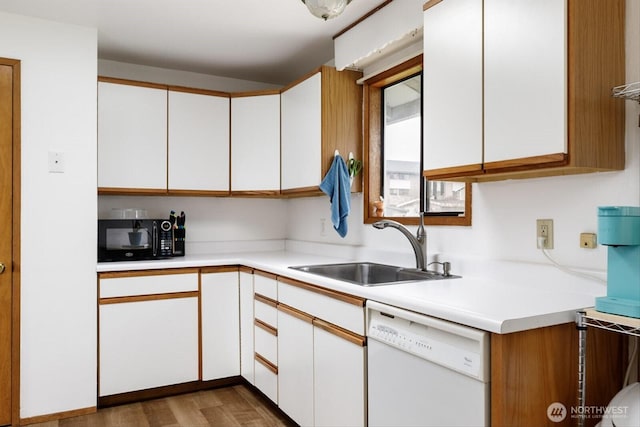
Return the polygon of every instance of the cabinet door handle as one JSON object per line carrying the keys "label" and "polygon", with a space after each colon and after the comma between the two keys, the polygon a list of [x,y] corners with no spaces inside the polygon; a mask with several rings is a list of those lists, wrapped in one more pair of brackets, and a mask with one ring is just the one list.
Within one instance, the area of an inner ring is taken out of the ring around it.
{"label": "cabinet door handle", "polygon": [[4,263],[0,263],[0,274],[1,274],[5,271],[6,267]]}

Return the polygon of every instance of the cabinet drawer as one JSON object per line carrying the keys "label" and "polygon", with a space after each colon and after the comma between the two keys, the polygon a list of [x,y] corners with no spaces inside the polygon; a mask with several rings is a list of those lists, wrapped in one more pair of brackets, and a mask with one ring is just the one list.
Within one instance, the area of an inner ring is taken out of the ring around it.
{"label": "cabinet drawer", "polygon": [[262,298],[258,295],[255,296],[254,308],[255,318],[260,320],[277,329],[277,312],[276,303],[272,301]]}
{"label": "cabinet drawer", "polygon": [[277,285],[276,276],[272,274],[259,271],[254,271],[254,292],[261,295],[265,296],[271,299],[276,301],[278,300],[277,289]]}
{"label": "cabinet drawer", "polygon": [[274,329],[257,321],[254,328],[254,347],[256,352],[275,365],[277,364],[278,357],[278,353],[277,330]]}
{"label": "cabinet drawer", "polygon": [[324,289],[286,278],[278,278],[278,287],[279,302],[287,305],[360,335],[365,336],[365,322],[364,299]]}
{"label": "cabinet drawer", "polygon": [[152,272],[136,273],[137,272],[119,273],[103,273],[99,274],[99,297],[103,298],[157,294],[166,293],[198,291],[198,269],[182,269],[180,270],[160,270]]}
{"label": "cabinet drawer", "polygon": [[267,396],[272,401],[277,404],[278,402],[278,384],[277,367],[265,360],[257,354],[255,356],[255,386]]}

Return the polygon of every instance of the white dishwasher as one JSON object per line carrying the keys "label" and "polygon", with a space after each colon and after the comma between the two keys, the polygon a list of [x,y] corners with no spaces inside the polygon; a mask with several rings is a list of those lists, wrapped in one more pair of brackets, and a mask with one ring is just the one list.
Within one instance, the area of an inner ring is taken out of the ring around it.
{"label": "white dishwasher", "polygon": [[465,426],[488,426],[490,421],[489,354],[489,334],[483,331],[367,300],[368,347],[368,425],[372,427],[379,426]]}

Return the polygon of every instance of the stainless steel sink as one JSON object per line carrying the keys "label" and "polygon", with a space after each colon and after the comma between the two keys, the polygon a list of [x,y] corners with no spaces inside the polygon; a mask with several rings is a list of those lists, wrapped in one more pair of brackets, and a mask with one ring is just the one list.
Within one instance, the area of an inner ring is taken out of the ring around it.
{"label": "stainless steel sink", "polygon": [[388,265],[366,262],[354,262],[352,263],[328,264],[297,266],[293,266],[289,268],[333,279],[346,281],[352,283],[363,286],[377,286],[416,281],[446,279],[460,277],[451,275],[446,276],[434,271],[425,271]]}

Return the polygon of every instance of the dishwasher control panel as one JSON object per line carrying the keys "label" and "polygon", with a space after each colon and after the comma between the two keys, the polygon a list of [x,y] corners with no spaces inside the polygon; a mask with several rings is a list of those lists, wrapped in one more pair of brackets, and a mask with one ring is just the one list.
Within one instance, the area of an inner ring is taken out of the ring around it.
{"label": "dishwasher control panel", "polygon": [[488,361],[488,334],[485,332],[411,312],[402,313],[400,309],[394,308],[396,312],[388,313],[392,310],[368,310],[368,337],[384,343],[400,350],[467,375],[482,381],[488,381],[488,371],[485,366],[485,361]]}

